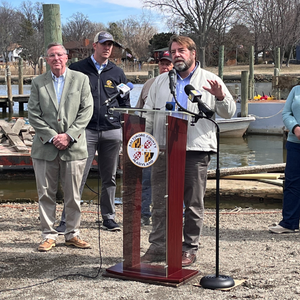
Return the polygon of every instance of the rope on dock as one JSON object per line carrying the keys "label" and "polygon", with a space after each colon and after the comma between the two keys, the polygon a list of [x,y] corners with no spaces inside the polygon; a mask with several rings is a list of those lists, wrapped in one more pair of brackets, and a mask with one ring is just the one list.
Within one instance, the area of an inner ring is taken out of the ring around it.
{"label": "rope on dock", "polygon": [[268,119],[276,116],[282,112],[283,111],[283,107],[280,111],[273,115],[272,116],[262,117],[252,114],[248,115],[250,116],[253,116],[257,119]]}

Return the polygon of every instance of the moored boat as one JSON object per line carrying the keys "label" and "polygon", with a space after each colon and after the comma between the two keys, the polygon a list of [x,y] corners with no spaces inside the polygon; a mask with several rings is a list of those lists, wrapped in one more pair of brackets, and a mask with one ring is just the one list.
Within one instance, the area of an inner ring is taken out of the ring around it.
{"label": "moored boat", "polygon": [[218,123],[220,130],[220,135],[222,138],[225,137],[242,137],[245,133],[249,127],[250,123],[256,120],[254,116],[250,116],[246,117],[237,117],[229,119],[217,118],[216,121]]}

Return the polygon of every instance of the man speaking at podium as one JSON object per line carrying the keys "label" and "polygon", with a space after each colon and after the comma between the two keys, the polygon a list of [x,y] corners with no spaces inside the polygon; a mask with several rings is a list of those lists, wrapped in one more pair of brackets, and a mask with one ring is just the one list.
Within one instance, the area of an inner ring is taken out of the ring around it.
{"label": "man speaking at podium", "polygon": [[[206,119],[200,119],[193,127],[189,121],[187,135],[186,158],[184,189],[185,219],[183,229],[182,258],[182,266],[185,267],[190,265],[196,261],[196,254],[198,249],[200,237],[203,225],[204,211],[204,198],[206,187],[208,166],[210,162],[210,154],[217,151],[216,127],[214,123]],[[197,103],[193,103],[189,100],[187,95],[184,90],[186,85],[191,85],[196,90],[201,92],[204,105],[223,118],[230,118],[234,115],[236,108],[235,102],[227,88],[221,79],[216,75],[201,68],[199,63],[196,59],[196,46],[194,42],[191,38],[183,36],[173,35],[170,40],[169,45],[169,50],[172,57],[174,68],[177,72],[175,85],[174,89],[179,103],[182,107],[190,111],[199,114],[199,109]],[[146,253],[141,257],[141,262],[151,262],[165,259],[165,249],[166,213],[161,209],[157,208],[161,199],[153,198],[152,221],[153,227],[149,237],[150,246]],[[170,83],[171,77],[169,73],[164,73],[155,80],[150,89],[144,108],[148,109],[161,108],[165,107],[167,102],[174,102],[173,96],[170,92]],[[153,133],[154,137],[159,136],[159,132],[162,130],[160,125],[155,123],[155,119],[147,118],[146,131]],[[155,181],[155,175],[152,184],[154,188],[161,183]]]}

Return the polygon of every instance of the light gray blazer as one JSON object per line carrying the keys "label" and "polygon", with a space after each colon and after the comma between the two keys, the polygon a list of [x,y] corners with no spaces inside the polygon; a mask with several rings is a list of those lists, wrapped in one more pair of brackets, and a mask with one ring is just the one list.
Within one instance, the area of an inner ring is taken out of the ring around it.
{"label": "light gray blazer", "polygon": [[[32,147],[31,154],[32,158],[50,161],[54,160],[58,154],[62,160],[68,161],[71,160],[85,159],[88,155],[85,134],[85,129],[91,118],[93,111],[93,100],[90,89],[89,78],[83,73],[67,69],[65,81],[60,103],[59,105],[56,97],[51,71],[49,71],[37,77],[32,81],[30,98],[28,104],[28,115],[30,124],[35,130],[35,135]],[[66,133],[71,136],[74,140],[66,150],[58,150],[49,140],[59,133]]]}

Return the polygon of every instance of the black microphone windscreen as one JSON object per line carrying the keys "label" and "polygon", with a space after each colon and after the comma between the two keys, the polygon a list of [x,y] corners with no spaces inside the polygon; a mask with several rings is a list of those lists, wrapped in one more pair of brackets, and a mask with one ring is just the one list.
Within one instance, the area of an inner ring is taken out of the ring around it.
{"label": "black microphone windscreen", "polygon": [[166,109],[169,110],[173,110],[174,107],[172,103],[166,103]]}
{"label": "black microphone windscreen", "polygon": [[189,84],[185,86],[184,89],[185,92],[188,96],[192,90],[195,90],[193,86]]}
{"label": "black microphone windscreen", "polygon": [[169,72],[169,75],[176,75],[176,70],[175,69],[171,69]]}

